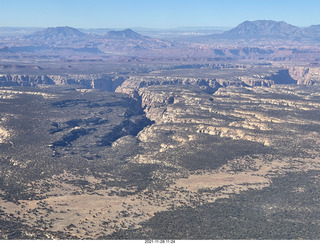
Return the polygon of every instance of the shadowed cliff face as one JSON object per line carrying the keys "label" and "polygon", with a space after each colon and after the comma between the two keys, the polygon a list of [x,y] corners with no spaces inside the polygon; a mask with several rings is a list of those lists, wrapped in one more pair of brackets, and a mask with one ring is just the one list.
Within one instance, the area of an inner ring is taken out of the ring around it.
{"label": "shadowed cliff face", "polygon": [[290,67],[289,69],[289,73],[292,78],[296,80],[298,84],[303,84],[308,85],[319,84],[320,78],[320,69],[316,67]]}

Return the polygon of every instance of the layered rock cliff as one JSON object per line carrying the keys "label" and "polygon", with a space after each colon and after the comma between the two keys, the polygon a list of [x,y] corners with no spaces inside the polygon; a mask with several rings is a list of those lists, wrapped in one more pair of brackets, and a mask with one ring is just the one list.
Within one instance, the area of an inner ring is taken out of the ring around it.
{"label": "layered rock cliff", "polygon": [[12,74],[14,75],[7,74],[3,74],[5,75],[0,75],[0,85],[3,86],[29,86],[34,87],[40,84],[44,84],[53,85],[56,83],[47,75],[40,75],[42,76],[36,75],[28,75]]}
{"label": "layered rock cliff", "polygon": [[102,90],[109,91],[115,91],[116,88],[122,84],[127,77],[112,75],[105,74],[89,75],[32,75],[10,74],[4,74],[0,76],[0,86],[18,86],[35,87],[41,85],[79,85],[85,88]]}
{"label": "layered rock cliff", "polygon": [[230,71],[226,76],[212,74],[212,78],[198,78],[184,77],[148,75],[146,76],[133,76],[124,81],[116,90],[116,92],[124,93],[129,94],[133,97],[137,97],[137,91],[142,88],[152,86],[175,85],[185,85],[196,86],[200,87],[207,92],[212,94],[217,91],[221,87],[235,86],[238,87],[245,87],[264,86],[269,87],[276,84],[297,84],[297,81],[291,77],[288,69],[279,69],[277,70],[271,69],[265,72],[257,73],[250,74],[249,72],[241,75],[238,75],[235,71],[235,75],[230,75]]}
{"label": "layered rock cliff", "polygon": [[312,85],[320,82],[320,68],[313,68],[293,66],[286,68],[272,68],[262,71],[258,70],[248,70],[248,72],[239,72],[240,68],[235,68],[227,71],[226,75],[214,71],[210,71],[210,75],[199,75],[199,78],[194,78],[189,74],[183,75],[183,72],[180,76],[172,75],[154,74],[130,76],[111,74],[97,74],[77,75],[73,74],[59,75],[34,75],[12,74],[0,74],[0,86],[20,86],[35,87],[41,85],[77,85],[89,89],[96,89],[108,91],[114,91],[129,94],[136,98],[136,92],[143,87],[169,85],[186,85],[197,86],[212,94],[217,91],[220,87],[226,87],[230,86],[245,87],[264,86],[269,87],[275,84],[301,84]]}
{"label": "layered rock cliff", "polygon": [[320,83],[320,68],[318,67],[301,67],[297,66],[295,67],[289,67],[289,73],[292,78],[296,80],[297,80],[297,84],[314,85],[312,84]]}

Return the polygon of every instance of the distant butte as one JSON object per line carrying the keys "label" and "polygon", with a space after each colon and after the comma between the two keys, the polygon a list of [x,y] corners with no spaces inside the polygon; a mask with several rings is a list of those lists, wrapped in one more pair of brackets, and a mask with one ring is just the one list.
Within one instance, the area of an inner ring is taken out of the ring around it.
{"label": "distant butte", "polygon": [[107,32],[104,36],[105,38],[110,39],[128,39],[139,40],[144,39],[149,37],[147,37],[143,36],[134,31],[130,29],[126,29],[122,31],[112,31],[114,30]]}

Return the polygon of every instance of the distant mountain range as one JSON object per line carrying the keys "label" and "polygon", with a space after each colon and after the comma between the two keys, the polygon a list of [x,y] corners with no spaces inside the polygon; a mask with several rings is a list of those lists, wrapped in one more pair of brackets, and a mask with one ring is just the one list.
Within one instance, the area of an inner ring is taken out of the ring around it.
{"label": "distant mountain range", "polygon": [[[93,55],[108,54],[134,54],[146,52],[150,55],[158,56],[162,54],[179,56],[182,52],[188,55],[210,55],[198,44],[227,43],[240,42],[247,47],[252,47],[259,41],[265,41],[274,46],[278,43],[290,43],[286,41],[320,45],[320,25],[315,25],[304,28],[297,27],[289,24],[283,21],[260,20],[254,21],[245,21],[234,28],[218,34],[204,35],[200,35],[196,37],[187,37],[183,39],[173,39],[163,40],[160,38],[154,38],[140,34],[130,29],[118,31],[105,29],[105,32],[100,32],[97,34],[91,32],[85,33],[77,29],[68,26],[62,27],[52,27],[37,31],[31,34],[6,37],[0,38],[0,53],[17,53],[24,52],[40,54],[53,55],[59,54],[64,55],[86,55],[83,53],[89,53]],[[220,58],[227,55],[236,56],[241,55],[241,50],[219,50],[214,47],[209,47],[214,49],[214,55]],[[263,53],[270,53],[270,50],[262,50]]]}
{"label": "distant mountain range", "polygon": [[[245,21],[234,28],[219,34],[204,35],[205,38],[218,39],[224,38],[229,39],[259,39],[263,38],[274,39],[287,39],[299,41],[320,41],[320,25],[314,25],[305,28],[301,28],[287,23],[283,21],[263,20],[258,20],[254,21]],[[23,36],[23,39],[27,41],[39,42],[48,44],[52,43],[56,43],[64,44],[96,39],[101,41],[103,39],[109,40],[128,41],[128,40],[135,41],[139,41],[140,46],[142,41],[151,42],[153,38],[141,35],[130,29],[126,29],[122,31],[118,31],[110,30],[101,35],[86,34],[74,28],[65,26],[67,27],[51,27],[41,31],[36,32],[32,34]],[[159,40],[155,41],[159,43]]]}
{"label": "distant mountain range", "polygon": [[224,32],[220,34],[216,34],[205,36],[208,38],[215,38],[238,39],[259,39],[263,38],[272,39],[284,39],[300,41],[320,41],[320,25],[314,25],[309,27],[303,28],[298,27],[287,23],[283,21],[261,20],[254,21],[246,21],[240,24],[234,28],[230,30]]}
{"label": "distant mountain range", "polygon": [[[313,25],[309,27],[301,28],[287,23],[283,21],[263,20],[257,20],[255,21],[246,21],[229,30],[219,33],[207,35],[203,35],[203,37],[217,39],[221,38],[234,39],[251,39],[268,38],[304,40],[320,40],[320,25]],[[24,40],[29,41],[49,43],[51,42],[60,43],[70,42],[89,39],[92,40],[95,38],[99,39],[126,40],[151,40],[152,38],[140,34],[130,29],[118,31],[107,29],[97,29],[97,31],[83,31],[67,26],[65,27],[50,27],[46,29],[22,36],[24,31],[23,28],[16,28],[16,32],[20,34],[19,37]],[[6,28],[4,27],[0,29],[1,34],[9,32],[11,36],[14,32],[13,28]],[[38,28],[26,28],[25,32],[30,32],[30,30]],[[172,29],[169,35],[173,36],[174,29]],[[177,33],[181,31],[181,29],[175,28]],[[201,28],[202,27],[198,27],[200,32]]]}
{"label": "distant mountain range", "polygon": [[50,27],[44,30],[38,32],[32,33],[34,34],[24,36],[23,38],[30,41],[41,42],[68,42],[74,40],[80,40],[84,39],[87,35],[84,33],[74,28],[66,26],[67,27]]}
{"label": "distant mountain range", "polygon": [[127,40],[141,40],[146,38],[150,39],[149,37],[145,37],[137,33],[130,29],[126,29],[122,31],[118,31],[110,30],[102,35],[94,35],[86,34],[74,28],[66,26],[67,27],[50,27],[41,31],[36,32],[29,35],[22,36],[23,39],[35,41],[44,42],[61,41],[59,42],[67,41],[67,42],[79,40],[85,40],[88,38],[106,39]]}
{"label": "distant mountain range", "polygon": [[0,52],[34,52],[47,50],[56,51],[54,48],[62,48],[74,51],[83,52],[98,53],[97,50],[104,52],[112,52],[133,51],[164,48],[170,46],[169,42],[158,40],[158,39],[145,36],[139,34],[130,29],[119,31],[110,30],[101,35],[93,34],[87,34],[77,29],[67,26],[65,27],[52,27],[26,35],[12,37],[5,43],[0,48]]}

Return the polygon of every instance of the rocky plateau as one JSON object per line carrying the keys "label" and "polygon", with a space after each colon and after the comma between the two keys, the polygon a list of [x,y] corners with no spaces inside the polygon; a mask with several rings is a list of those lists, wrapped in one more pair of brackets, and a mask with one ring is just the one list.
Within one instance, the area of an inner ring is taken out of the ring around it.
{"label": "rocky plateau", "polygon": [[[1,104],[1,189],[1,236],[5,239],[50,239],[54,238],[71,239],[102,239],[162,237],[153,233],[153,226],[147,233],[145,227],[168,210],[175,213],[181,209],[197,209],[208,204],[214,204],[221,199],[231,199],[235,196],[251,190],[259,191],[272,186],[275,179],[285,174],[318,171],[320,118],[319,83],[318,69],[303,67],[268,67],[252,66],[245,68],[234,68],[214,69],[201,69],[202,77],[195,78],[193,69],[178,70],[166,69],[128,76],[108,74],[92,75],[22,75],[18,74],[2,75]],[[16,224],[16,230],[12,231],[7,223]]]}
{"label": "rocky plateau", "polygon": [[319,239],[320,215],[320,157],[319,153],[320,123],[320,70],[319,65],[318,26],[302,28],[275,21],[247,21],[224,33],[172,39],[152,38],[128,29],[122,31],[100,30],[83,32],[70,27],[31,29],[27,35],[0,36],[0,239],[102,239],[157,240],[196,239]]}

